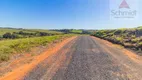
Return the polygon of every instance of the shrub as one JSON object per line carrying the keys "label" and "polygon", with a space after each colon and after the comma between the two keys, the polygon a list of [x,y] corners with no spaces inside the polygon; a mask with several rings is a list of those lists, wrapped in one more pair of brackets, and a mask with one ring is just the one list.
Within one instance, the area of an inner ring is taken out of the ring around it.
{"label": "shrub", "polygon": [[19,31],[19,35],[20,33],[21,35],[25,33],[23,31]]}
{"label": "shrub", "polygon": [[3,38],[11,38],[11,33],[5,33],[4,35],[3,33]]}
{"label": "shrub", "polygon": [[18,37],[14,34],[9,33],[5,33],[3,36],[3,38],[5,38],[14,39]]}
{"label": "shrub", "polygon": [[120,42],[123,42],[123,38],[121,37],[116,37],[116,40]]}
{"label": "shrub", "polygon": [[8,61],[9,59],[9,55],[7,54],[0,54],[0,62],[4,61]]}
{"label": "shrub", "polygon": [[139,46],[142,50],[142,42],[141,42],[139,43],[138,44],[138,48]]}
{"label": "shrub", "polygon": [[132,39],[131,42],[134,43],[135,43],[139,42],[139,39],[137,37],[136,39]]}

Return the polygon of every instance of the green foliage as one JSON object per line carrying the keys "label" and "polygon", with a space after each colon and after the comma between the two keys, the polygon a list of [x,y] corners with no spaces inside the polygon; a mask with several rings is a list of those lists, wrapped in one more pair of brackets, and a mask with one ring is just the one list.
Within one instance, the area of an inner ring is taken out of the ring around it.
{"label": "green foliage", "polygon": [[82,31],[83,30],[76,30],[74,29],[70,31],[73,33],[80,33],[81,35]]}
{"label": "green foliage", "polygon": [[116,37],[116,40],[120,42],[123,42],[123,38],[121,37]]}
{"label": "green foliage", "polygon": [[139,38],[134,38],[130,41],[133,43],[135,43],[139,42]]}
{"label": "green foliage", "polygon": [[142,48],[142,42],[139,42],[138,45],[139,46]]}
{"label": "green foliage", "polygon": [[18,37],[16,34],[6,33],[3,35],[3,38],[14,39]]}

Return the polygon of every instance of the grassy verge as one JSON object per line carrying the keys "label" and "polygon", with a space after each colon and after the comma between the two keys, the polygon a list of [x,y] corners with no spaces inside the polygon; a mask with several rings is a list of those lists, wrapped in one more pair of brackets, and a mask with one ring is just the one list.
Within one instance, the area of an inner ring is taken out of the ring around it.
{"label": "grassy verge", "polygon": [[0,41],[0,62],[9,60],[11,55],[15,53],[19,53],[19,54],[23,52],[24,50],[24,52],[29,51],[30,51],[30,49],[41,45],[45,46],[46,45],[49,43],[54,42],[56,40],[61,39],[67,37],[74,36],[70,34],[67,35],[63,35],[49,36],[42,37],[28,38],[20,39],[10,40]]}
{"label": "grassy verge", "polygon": [[94,31],[94,32],[93,36],[100,37],[98,38],[104,39],[116,44],[119,44],[125,47],[125,48],[129,48],[138,52],[139,55],[142,55],[141,51],[142,53],[142,41],[141,43],[142,39],[142,30],[138,28],[133,28],[131,29],[122,29],[108,30],[100,30]]}

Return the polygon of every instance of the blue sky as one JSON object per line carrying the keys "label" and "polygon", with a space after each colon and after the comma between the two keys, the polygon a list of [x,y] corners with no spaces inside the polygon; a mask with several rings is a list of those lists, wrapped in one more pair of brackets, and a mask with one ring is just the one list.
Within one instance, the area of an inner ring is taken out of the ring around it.
{"label": "blue sky", "polygon": [[[47,29],[61,29],[65,28],[78,29],[100,29],[119,28],[124,28],[129,27],[127,28],[133,27],[142,26],[142,15],[139,15],[142,13],[139,9],[138,13],[139,13],[138,19],[132,20],[112,20],[111,21],[109,12],[110,7],[109,0],[0,0],[0,27],[7,27],[24,28],[28,28]],[[141,8],[142,6],[139,5],[138,8]],[[139,1],[139,3],[142,3],[142,1]]]}

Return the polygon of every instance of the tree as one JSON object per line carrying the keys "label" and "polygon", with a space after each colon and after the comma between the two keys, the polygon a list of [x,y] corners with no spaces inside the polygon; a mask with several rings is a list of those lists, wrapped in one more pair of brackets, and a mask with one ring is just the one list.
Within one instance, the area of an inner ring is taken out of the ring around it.
{"label": "tree", "polygon": [[4,35],[3,33],[3,38],[11,38],[11,33],[5,33]]}
{"label": "tree", "polygon": [[17,36],[13,34],[9,33],[5,33],[3,36],[3,38],[6,38],[13,39],[17,38]]}
{"label": "tree", "polygon": [[20,33],[21,35],[25,33],[23,31],[19,31],[19,35]]}

